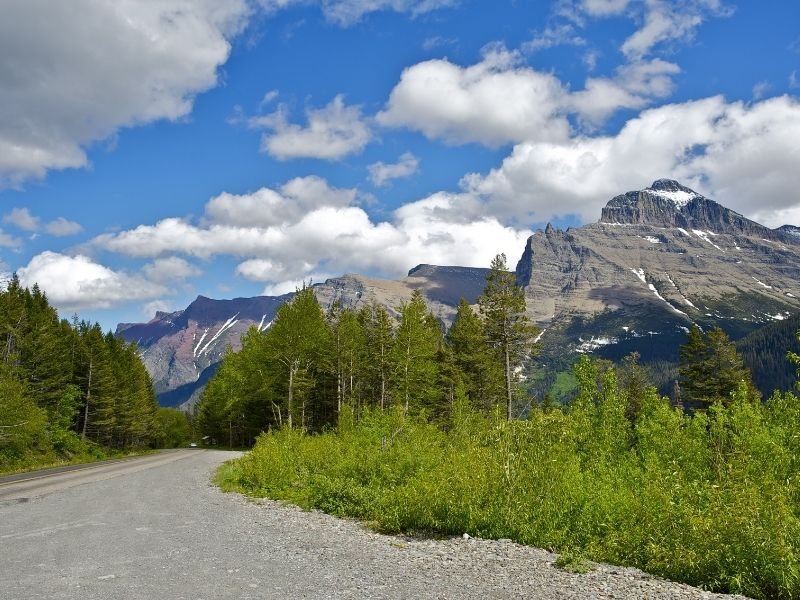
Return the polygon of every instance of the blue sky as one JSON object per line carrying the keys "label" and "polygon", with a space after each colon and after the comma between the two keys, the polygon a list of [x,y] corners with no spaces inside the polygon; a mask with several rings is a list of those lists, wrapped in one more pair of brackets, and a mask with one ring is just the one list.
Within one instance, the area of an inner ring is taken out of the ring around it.
{"label": "blue sky", "polygon": [[648,0],[471,1],[467,0],[165,0],[161,2],[9,0],[0,9],[0,272],[17,272],[25,284],[40,283],[65,317],[74,312],[112,328],[119,322],[148,320],[155,310],[183,309],[198,293],[217,298],[289,292],[302,281],[353,272],[398,278],[419,262],[484,266],[501,250],[514,265],[529,234],[549,221],[563,227],[595,221],[608,198],[670,176],[766,225],[800,224],[800,100],[800,4],[794,1]]}

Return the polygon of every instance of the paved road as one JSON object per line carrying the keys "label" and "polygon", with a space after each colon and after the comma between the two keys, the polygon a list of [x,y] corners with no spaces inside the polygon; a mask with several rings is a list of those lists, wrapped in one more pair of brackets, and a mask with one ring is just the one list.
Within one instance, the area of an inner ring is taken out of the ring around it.
{"label": "paved road", "polygon": [[120,600],[250,598],[608,598],[711,598],[699,590],[654,579],[635,570],[601,565],[587,575],[572,575],[553,568],[554,554],[514,544],[471,539],[425,540],[385,536],[367,530],[358,524],[315,512],[307,513],[269,501],[252,502],[234,494],[223,494],[208,482],[214,467],[237,453],[189,450],[106,465],[42,479],[0,485],[0,599],[99,599]]}

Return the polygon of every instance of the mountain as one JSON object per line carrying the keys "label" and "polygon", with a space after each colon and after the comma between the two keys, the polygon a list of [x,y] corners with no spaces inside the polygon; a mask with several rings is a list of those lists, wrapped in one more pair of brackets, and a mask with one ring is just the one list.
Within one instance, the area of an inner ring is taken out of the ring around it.
{"label": "mountain", "polygon": [[[141,324],[118,324],[116,335],[139,345],[143,361],[152,378],[161,404],[165,406],[177,406],[196,399],[206,382],[214,373],[227,347],[237,350],[241,347],[241,336],[253,325],[263,332],[269,327],[279,307],[294,295],[288,294],[280,296],[264,296],[226,300],[216,300],[200,296],[184,310],[171,313],[158,312],[151,321]],[[484,288],[487,269],[423,265],[414,268],[402,280],[388,280],[348,274],[312,286],[323,309],[327,311],[336,301],[343,306],[357,308],[375,303],[386,306],[393,315],[401,303],[410,299],[413,290],[420,289],[433,312],[445,325],[449,325],[455,314],[455,307],[462,296],[473,304]]]}
{"label": "mountain", "polygon": [[[678,349],[694,322],[706,329],[719,324],[734,341],[800,313],[800,228],[788,225],[772,230],[672,180],[660,179],[647,188],[618,195],[607,202],[597,223],[561,230],[549,225],[529,238],[516,267],[517,282],[525,288],[530,316],[542,329],[539,355],[529,377],[529,385],[538,396],[552,390],[582,352],[614,360],[637,351],[665,393],[676,375]],[[162,404],[177,405],[197,396],[228,348],[239,349],[241,336],[251,325],[266,330],[280,305],[293,295],[280,296],[214,300],[200,296],[182,312],[159,313],[147,324],[120,324],[116,333],[138,343]],[[448,326],[461,296],[474,304],[485,286],[486,269],[422,264],[412,269],[404,279],[390,280],[347,274],[312,286],[324,311],[337,302],[349,308],[381,303],[396,315],[396,308],[419,288],[434,314]],[[784,369],[779,377],[760,376],[759,383],[766,392],[788,380]],[[763,339],[786,339],[788,328],[764,337],[754,336],[746,348],[763,347]],[[755,367],[755,353],[746,354]]]}
{"label": "mountain", "polygon": [[545,331],[541,340],[543,362],[552,365],[575,353],[590,352],[614,360],[632,351],[640,352],[643,362],[665,361],[676,364],[678,347],[685,341],[685,333],[694,322],[704,328],[720,325],[734,340],[775,321],[781,321],[800,311],[800,239],[795,228],[787,226],[774,230],[754,222],[672,180],[660,179],[645,189],[616,196],[607,203],[598,222],[564,231],[549,226],[530,237],[516,270],[519,283],[525,287],[530,315]]}

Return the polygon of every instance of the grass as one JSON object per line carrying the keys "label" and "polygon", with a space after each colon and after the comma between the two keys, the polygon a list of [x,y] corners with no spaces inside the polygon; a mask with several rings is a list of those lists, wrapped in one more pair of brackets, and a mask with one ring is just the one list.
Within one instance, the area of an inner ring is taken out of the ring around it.
{"label": "grass", "polygon": [[583,570],[590,560],[637,567],[654,574],[717,591],[741,593],[758,598],[800,598],[800,400],[790,394],[776,396],[765,406],[749,400],[744,389],[725,407],[718,405],[691,418],[672,408],[651,390],[643,402],[640,417],[632,424],[625,416],[627,401],[610,373],[599,386],[584,385],[570,412],[533,410],[529,420],[511,423],[458,409],[445,429],[418,419],[406,418],[399,412],[366,412],[360,420],[342,419],[338,430],[316,435],[287,430],[262,435],[252,452],[221,467],[216,479],[223,489],[280,500],[372,523],[380,531],[504,538],[562,553],[558,566],[568,570]]}

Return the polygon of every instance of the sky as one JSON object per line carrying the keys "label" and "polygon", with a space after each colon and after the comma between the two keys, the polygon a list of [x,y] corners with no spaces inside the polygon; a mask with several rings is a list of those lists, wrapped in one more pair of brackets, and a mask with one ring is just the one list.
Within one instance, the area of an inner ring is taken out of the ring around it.
{"label": "sky", "polygon": [[16,272],[24,285],[38,284],[65,318],[74,314],[113,329],[118,322],[147,322],[156,312],[183,309],[198,295],[225,298],[286,293],[303,284],[353,272],[396,279],[419,263],[485,267],[502,251],[513,269],[529,236],[550,221],[561,228],[596,221],[604,204],[615,195],[647,187],[655,178],[672,178],[771,228],[800,222],[800,7],[796,0],[257,0],[70,0],[1,0],[0,5],[0,275]]}

